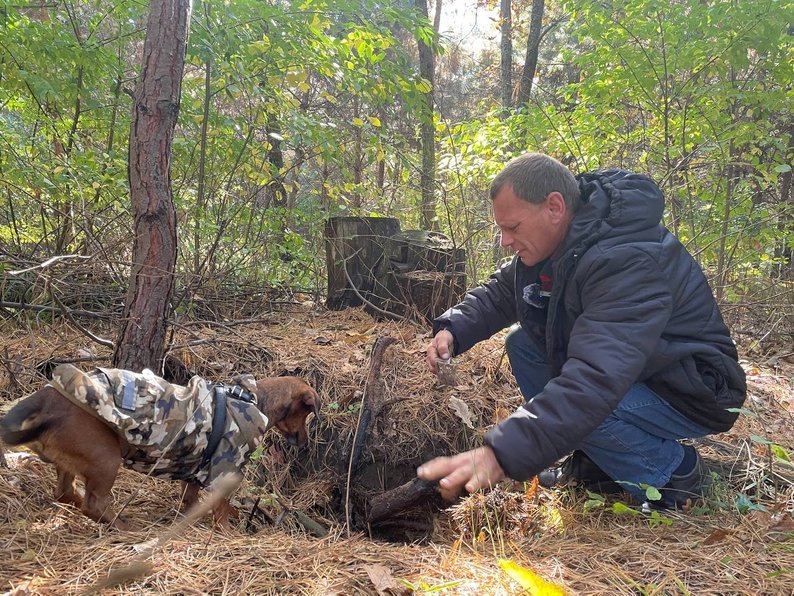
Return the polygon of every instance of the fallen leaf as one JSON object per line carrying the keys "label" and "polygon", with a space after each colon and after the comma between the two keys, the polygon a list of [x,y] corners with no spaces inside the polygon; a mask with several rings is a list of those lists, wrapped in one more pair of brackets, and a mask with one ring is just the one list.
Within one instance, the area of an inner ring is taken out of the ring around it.
{"label": "fallen leaf", "polygon": [[527,568],[521,566],[510,560],[499,559],[498,563],[505,573],[518,583],[533,596],[564,596],[565,592],[562,587],[547,581]]}
{"label": "fallen leaf", "polygon": [[403,591],[402,587],[399,585],[392,575],[391,570],[382,565],[373,564],[371,565],[365,565],[364,568],[375,589],[379,595]]}
{"label": "fallen leaf", "polygon": [[790,512],[784,512],[783,514],[773,517],[772,522],[768,530],[769,533],[775,533],[792,534],[794,537],[794,520]]}
{"label": "fallen leaf", "polygon": [[156,537],[141,543],[133,544],[132,546],[133,550],[137,553],[148,552],[152,550],[158,543],[158,538]]}
{"label": "fallen leaf", "polygon": [[527,500],[530,500],[536,493],[538,485],[538,477],[536,474],[532,479],[530,485],[525,492],[523,497]]}
{"label": "fallen leaf", "polygon": [[21,558],[22,561],[33,561],[37,559],[37,555],[35,550],[31,549],[27,549],[23,554]]}
{"label": "fallen leaf", "polygon": [[501,406],[498,406],[494,411],[492,418],[492,423],[497,424],[508,417],[509,417],[510,413],[508,409]]}
{"label": "fallen leaf", "polygon": [[348,331],[343,339],[343,341],[347,344],[365,343],[369,341],[370,337],[369,335],[361,334],[349,331]]}
{"label": "fallen leaf", "polygon": [[453,411],[467,427],[473,430],[475,429],[471,416],[472,416],[468,406],[463,400],[452,395],[449,399],[450,405]]}
{"label": "fallen leaf", "polygon": [[715,529],[702,543],[703,547],[704,546],[715,544],[722,541],[733,533],[731,531],[719,528]]}

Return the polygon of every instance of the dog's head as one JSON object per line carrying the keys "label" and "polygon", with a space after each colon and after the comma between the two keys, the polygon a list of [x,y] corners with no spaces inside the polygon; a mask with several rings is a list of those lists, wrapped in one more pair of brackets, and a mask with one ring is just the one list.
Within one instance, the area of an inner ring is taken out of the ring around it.
{"label": "dog's head", "polygon": [[304,446],[308,441],[306,426],[306,417],[313,412],[319,417],[321,401],[316,391],[301,378],[291,376],[266,378],[257,381],[250,375],[241,375],[234,381],[256,396],[259,408],[268,417],[269,425],[274,426],[283,434],[289,444],[297,446]]}

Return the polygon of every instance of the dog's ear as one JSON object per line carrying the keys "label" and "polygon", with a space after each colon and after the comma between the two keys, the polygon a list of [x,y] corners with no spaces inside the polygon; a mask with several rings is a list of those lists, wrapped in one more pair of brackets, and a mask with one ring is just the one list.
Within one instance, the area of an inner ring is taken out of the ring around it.
{"label": "dog's ear", "polygon": [[236,384],[253,393],[256,393],[257,389],[256,381],[253,375],[249,374],[241,374],[234,378],[233,380]]}
{"label": "dog's ear", "polygon": [[318,394],[313,388],[309,387],[303,394],[302,400],[304,404],[308,407],[312,408],[315,415],[319,420],[321,405],[321,401]]}

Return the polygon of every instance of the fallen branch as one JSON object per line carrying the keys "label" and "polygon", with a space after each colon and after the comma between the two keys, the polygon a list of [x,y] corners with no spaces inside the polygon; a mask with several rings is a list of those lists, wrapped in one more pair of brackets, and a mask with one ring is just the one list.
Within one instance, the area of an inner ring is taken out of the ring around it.
{"label": "fallen branch", "polygon": [[441,499],[438,487],[438,481],[431,481],[415,478],[411,481],[373,497],[368,502],[367,523],[374,524],[389,519],[418,504],[432,500]]}
{"label": "fallen branch", "polygon": [[348,465],[345,495],[345,506],[346,526],[349,534],[350,528],[349,503],[351,479],[358,467],[361,453],[366,442],[371,422],[375,419],[382,409],[383,403],[381,375],[380,371],[384,354],[387,347],[397,340],[390,336],[382,336],[376,339],[371,355],[370,368],[365,385],[360,408]]}

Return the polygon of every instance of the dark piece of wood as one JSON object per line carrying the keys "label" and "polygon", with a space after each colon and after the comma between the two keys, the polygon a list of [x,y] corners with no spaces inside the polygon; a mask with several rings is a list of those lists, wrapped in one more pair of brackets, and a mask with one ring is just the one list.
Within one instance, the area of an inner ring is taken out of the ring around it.
{"label": "dark piece of wood", "polygon": [[431,481],[415,478],[409,482],[375,496],[368,501],[367,523],[374,524],[393,517],[418,504],[440,499],[440,494],[438,488],[438,481]]}
{"label": "dark piece of wood", "polygon": [[400,230],[399,220],[392,218],[358,217],[334,217],[327,221],[325,231],[326,255],[328,278],[328,291],[326,304],[329,309],[336,310],[363,305],[363,299],[368,299],[374,288],[378,268],[383,268],[385,248],[390,237]]}
{"label": "dark piece of wood", "polygon": [[384,404],[381,374],[382,361],[387,347],[397,340],[392,336],[382,336],[377,338],[373,347],[370,362],[370,367],[365,386],[364,394],[362,398],[360,415],[351,452],[349,468],[351,475],[355,473],[359,466],[361,453],[369,435],[370,426],[380,413]]}

